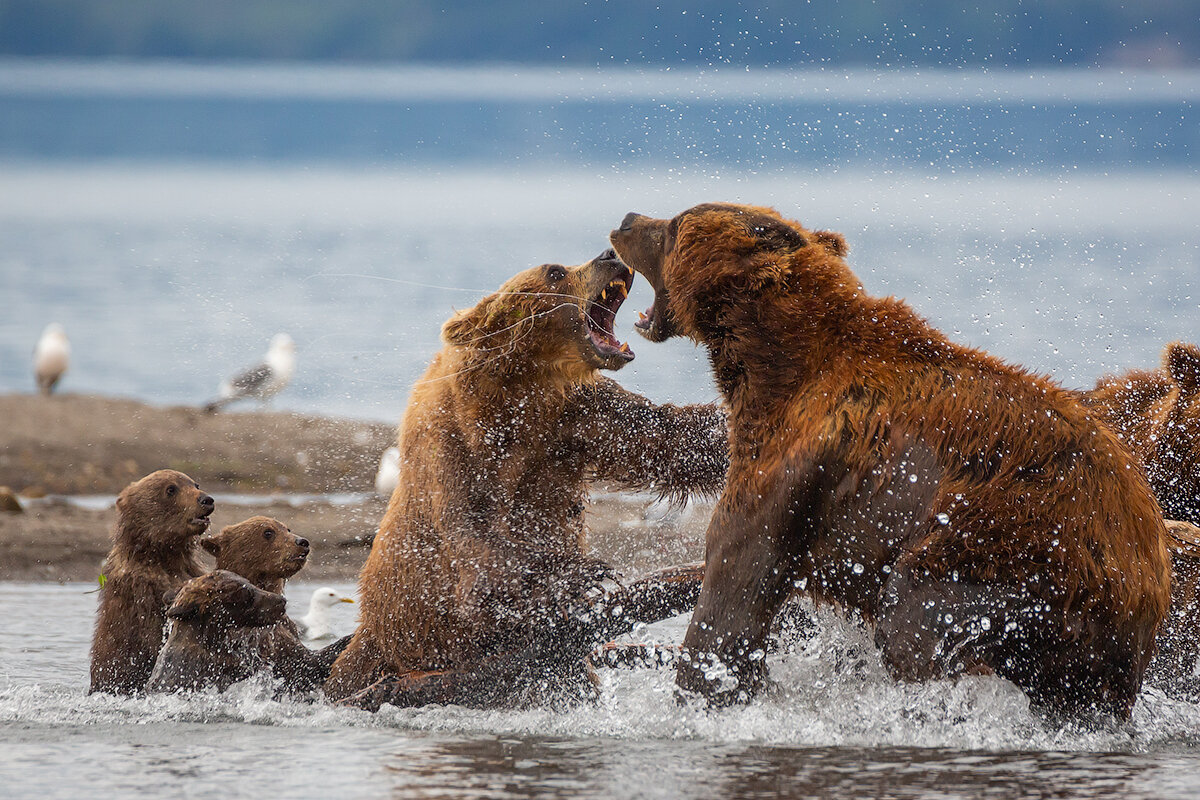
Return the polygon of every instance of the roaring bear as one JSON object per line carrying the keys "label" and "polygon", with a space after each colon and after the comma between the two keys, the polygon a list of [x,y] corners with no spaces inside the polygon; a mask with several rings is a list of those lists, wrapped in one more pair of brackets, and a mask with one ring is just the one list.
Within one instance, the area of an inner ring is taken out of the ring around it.
{"label": "roaring bear", "polygon": [[[613,574],[609,566],[585,555],[584,511],[589,480],[677,496],[720,491],[727,462],[724,413],[716,406],[657,406],[598,373],[623,367],[635,356],[612,332],[615,317],[635,275],[609,251],[579,267],[548,264],[521,272],[472,308],[454,315],[442,328],[443,347],[412,391],[399,433],[401,475],[359,580],[360,624],[349,646],[335,664],[325,688],[329,699],[346,698],[391,675],[401,679],[351,702],[365,707],[438,701],[485,705],[534,702],[554,696],[577,697],[589,693],[593,678],[585,661],[597,629],[588,621],[599,586]],[[432,674],[416,688],[406,674],[418,671]],[[611,602],[607,609],[629,611],[625,603]]]}
{"label": "roaring bear", "polygon": [[1102,377],[1090,392],[1083,393],[1084,403],[1115,431],[1143,465],[1164,514],[1169,520],[1168,529],[1173,571],[1171,611],[1158,636],[1158,649],[1146,679],[1153,685],[1192,696],[1200,695],[1200,683],[1193,676],[1200,633],[1200,539],[1194,526],[1200,523],[1200,346],[1176,342],[1164,348],[1162,367],[1156,370],[1136,369],[1120,375]]}
{"label": "roaring bear", "polygon": [[1161,514],[1141,469],[1110,430],[1095,420],[1074,395],[1049,380],[949,340],[899,299],[871,297],[845,263],[846,245],[840,234],[809,230],[768,208],[707,203],[665,220],[629,213],[609,238],[622,259],[651,282],[657,294],[639,327],[652,341],[681,335],[705,346],[729,412],[730,470],[706,537],[706,571],[677,672],[677,685],[719,703],[748,698],[764,678],[764,636],[781,601],[795,588],[862,613],[892,675],[906,681],[979,673],[997,673],[1021,687],[1036,706],[1052,714],[1129,716],[1170,598],[1170,564]]}
{"label": "roaring bear", "polygon": [[157,657],[145,690],[160,693],[201,690],[211,687],[221,691],[265,668],[256,642],[245,635],[245,631],[276,625],[285,617],[286,600],[282,595],[261,590],[243,577],[225,570],[216,570],[184,583],[165,613],[170,623],[170,632]]}
{"label": "roaring bear", "polygon": [[[216,569],[236,573],[267,593],[282,594],[286,580],[294,575],[305,565],[311,549],[309,541],[296,535],[280,521],[264,516],[254,516],[242,522],[223,528],[221,532],[200,538],[200,545],[216,558]],[[257,643],[263,666],[280,680],[285,691],[306,692],[320,687],[328,677],[332,664],[348,643],[348,636],[318,651],[310,650],[302,641],[296,625],[289,617],[283,617],[277,623],[245,631],[245,637]]]}
{"label": "roaring bear", "polygon": [[91,651],[90,691],[129,694],[143,691],[164,638],[166,596],[205,571],[198,558],[197,538],[206,531],[216,503],[188,475],[172,470],[159,470],[126,487],[116,499],[117,521],[111,549],[105,563]]}

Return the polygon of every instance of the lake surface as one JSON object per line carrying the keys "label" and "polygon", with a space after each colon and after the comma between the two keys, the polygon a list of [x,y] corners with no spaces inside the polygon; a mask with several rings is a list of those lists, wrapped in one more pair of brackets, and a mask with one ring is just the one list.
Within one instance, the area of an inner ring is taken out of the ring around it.
{"label": "lake surface", "polygon": [[[260,359],[272,334],[288,330],[298,343],[298,373],[277,407],[388,420],[400,417],[410,387],[437,348],[440,324],[520,270],[545,262],[580,263],[606,248],[608,231],[630,210],[666,217],[700,201],[725,200],[771,205],[811,227],[839,230],[851,244],[850,262],[870,292],[902,296],[956,338],[1081,387],[1108,371],[1157,363],[1164,342],[1194,339],[1200,300],[1200,172],[1200,73],[808,72],[476,70],[100,64],[0,61],[0,296],[0,391],[32,390],[29,353],[45,323],[60,321],[74,342],[73,362],[60,390],[127,395],[153,402],[198,404],[213,396],[221,378]],[[702,355],[681,341],[655,346],[634,336],[632,323],[651,295],[640,279],[616,325],[638,353],[620,380],[658,400],[712,400],[716,394]]]}
{"label": "lake surface", "polygon": [[[812,227],[839,230],[851,243],[850,262],[871,293],[900,295],[957,339],[1082,388],[1104,372],[1156,363],[1166,341],[1195,340],[1200,309],[1199,74],[1075,73],[683,73],[226,67],[0,62],[0,392],[33,390],[29,352],[47,322],[63,322],[73,342],[73,362],[60,390],[130,396],[157,404],[202,404],[230,372],[259,360],[272,334],[287,330],[298,343],[298,371],[276,408],[395,421],[437,344],[441,322],[526,267],[550,261],[580,263],[605,249],[607,233],[630,210],[667,217],[695,203],[720,199],[770,205]],[[66,797],[102,794],[456,797],[1079,797],[1168,798],[1200,794],[1200,707],[1144,693],[1129,727],[1096,731],[1046,729],[1012,685],[986,677],[903,688],[888,680],[859,629],[826,615],[816,639],[772,658],[772,689],[747,707],[712,713],[675,704],[670,672],[605,672],[601,702],[580,708],[488,713],[442,708],[362,713],[270,699],[265,687],[246,684],[225,694],[127,700],[84,695],[94,597],[91,586],[0,583],[0,795]],[[618,379],[658,401],[707,401],[717,397],[702,353],[684,342],[653,345],[633,336],[632,322],[651,294],[639,279],[616,325],[638,354]],[[645,630],[645,638],[679,641],[684,619]]]}

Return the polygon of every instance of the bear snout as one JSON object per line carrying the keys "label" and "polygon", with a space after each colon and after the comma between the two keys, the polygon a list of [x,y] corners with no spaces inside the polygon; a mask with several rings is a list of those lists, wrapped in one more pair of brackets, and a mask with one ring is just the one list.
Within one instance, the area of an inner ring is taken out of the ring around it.
{"label": "bear snout", "polygon": [[613,248],[609,248],[598,256],[596,257],[595,261],[599,263],[602,262],[610,262],[619,261],[619,258]]}
{"label": "bear snout", "polygon": [[303,538],[297,538],[296,545],[300,548],[304,550],[310,550],[310,543],[307,539]]}
{"label": "bear snout", "polygon": [[198,504],[211,510],[215,507],[215,500],[210,496],[204,493],[198,500]]}

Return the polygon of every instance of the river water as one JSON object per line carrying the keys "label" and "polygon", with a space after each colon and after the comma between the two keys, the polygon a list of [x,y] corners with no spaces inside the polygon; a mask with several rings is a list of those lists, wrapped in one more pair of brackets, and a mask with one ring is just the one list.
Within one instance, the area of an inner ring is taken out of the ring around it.
{"label": "river water", "polygon": [[[437,344],[439,324],[519,270],[545,261],[582,262],[606,247],[606,233],[630,210],[662,216],[716,198],[772,205],[810,226],[842,231],[851,243],[850,263],[872,293],[901,295],[952,336],[1080,387],[1107,371],[1156,363],[1164,342],[1197,339],[1200,281],[1199,77],[1112,73],[800,74],[760,81],[739,75],[390,70],[0,63],[0,391],[32,391],[29,351],[47,322],[62,322],[74,346],[62,391],[124,395],[159,404],[201,404],[228,373],[259,359],[273,333],[287,330],[298,343],[298,373],[275,407],[394,421]],[[578,708],[489,713],[443,708],[362,713],[270,699],[269,688],[251,683],[224,694],[126,700],[85,696],[87,655],[95,599],[90,586],[0,583],[0,796],[86,797],[98,794],[461,797],[1189,797],[1200,795],[1200,707],[1145,693],[1127,727],[1095,731],[1046,728],[1012,686],[990,677],[906,687],[888,681],[861,630],[824,613],[817,638],[771,658],[773,686],[750,706],[711,713],[675,703],[671,673],[606,671],[600,703]],[[633,337],[632,321],[651,296],[639,280],[616,324],[638,354],[618,379],[658,401],[705,401],[717,396],[702,355],[687,343],[650,344]],[[643,631],[644,638],[679,641],[685,619]]]}

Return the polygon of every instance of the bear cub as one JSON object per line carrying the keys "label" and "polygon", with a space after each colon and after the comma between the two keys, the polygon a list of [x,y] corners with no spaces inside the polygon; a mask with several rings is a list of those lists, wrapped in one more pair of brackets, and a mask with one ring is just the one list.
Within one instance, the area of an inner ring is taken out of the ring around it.
{"label": "bear cub", "polygon": [[[282,595],[286,580],[296,574],[306,563],[311,550],[309,541],[294,534],[280,521],[264,516],[255,516],[200,539],[201,546],[216,558],[216,569],[236,573],[264,591]],[[318,651],[311,650],[303,644],[295,623],[285,616],[273,624],[244,631],[245,637],[255,641],[262,664],[282,681],[284,690],[292,692],[308,692],[320,686],[327,678],[334,661],[348,643],[350,637],[346,637]]]}
{"label": "bear cub", "polygon": [[211,687],[221,691],[265,668],[256,640],[245,635],[244,631],[278,625],[285,616],[286,600],[282,595],[261,590],[242,577],[226,570],[216,570],[186,582],[165,613],[170,622],[170,633],[158,656],[146,688],[148,692],[159,693],[202,690]]}
{"label": "bear cub", "polygon": [[213,498],[202,491],[197,482],[181,472],[161,469],[125,487],[116,500],[117,518],[112,548],[106,558],[90,657],[90,692],[139,693],[145,688],[163,640],[166,622],[164,597],[204,571],[198,559],[197,538],[207,530],[215,504]]}

